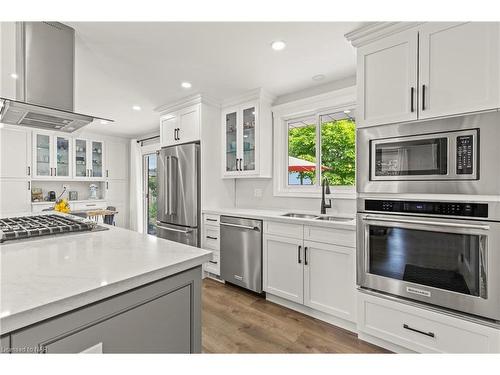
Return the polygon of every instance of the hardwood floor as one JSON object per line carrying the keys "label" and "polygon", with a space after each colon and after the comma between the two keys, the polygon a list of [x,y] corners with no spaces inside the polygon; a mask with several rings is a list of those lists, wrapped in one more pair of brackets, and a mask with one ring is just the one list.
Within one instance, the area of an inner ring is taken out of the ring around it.
{"label": "hardwood floor", "polygon": [[202,314],[202,348],[204,353],[388,353],[385,349],[380,348],[358,339],[356,335],[346,330],[334,326],[265,300],[264,298],[240,288],[222,283],[209,279],[204,279],[203,283],[202,298],[203,309]]}

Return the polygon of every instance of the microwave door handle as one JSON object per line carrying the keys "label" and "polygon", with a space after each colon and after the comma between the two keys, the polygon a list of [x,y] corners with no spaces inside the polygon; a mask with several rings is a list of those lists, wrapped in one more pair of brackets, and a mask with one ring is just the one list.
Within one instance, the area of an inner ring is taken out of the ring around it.
{"label": "microwave door handle", "polygon": [[467,224],[453,223],[449,223],[437,221],[423,221],[407,219],[392,219],[384,217],[372,216],[369,215],[361,218],[366,221],[370,220],[386,222],[399,223],[416,224],[430,226],[449,227],[456,228],[469,229],[484,230],[486,231],[490,229],[489,225]]}

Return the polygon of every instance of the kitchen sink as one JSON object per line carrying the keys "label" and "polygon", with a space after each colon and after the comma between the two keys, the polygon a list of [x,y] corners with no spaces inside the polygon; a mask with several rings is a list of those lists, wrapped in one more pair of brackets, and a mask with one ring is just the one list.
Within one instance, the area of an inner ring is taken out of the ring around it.
{"label": "kitchen sink", "polygon": [[316,220],[332,221],[341,222],[345,222],[355,220],[352,218],[339,217],[329,216],[319,216],[321,217],[316,217]]}
{"label": "kitchen sink", "polygon": [[285,217],[297,218],[310,219],[315,219],[319,217],[316,215],[311,214],[293,213],[288,213],[281,215]]}

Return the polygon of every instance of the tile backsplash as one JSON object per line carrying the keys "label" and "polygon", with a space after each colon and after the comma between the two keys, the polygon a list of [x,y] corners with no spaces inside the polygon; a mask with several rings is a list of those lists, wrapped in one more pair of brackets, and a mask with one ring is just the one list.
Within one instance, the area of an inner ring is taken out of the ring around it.
{"label": "tile backsplash", "polygon": [[57,198],[63,191],[63,185],[69,185],[69,189],[63,194],[62,198],[69,199],[69,191],[76,191],[78,194],[78,200],[85,200],[89,198],[90,192],[89,187],[91,184],[95,184],[99,187],[98,190],[97,195],[99,199],[104,198],[105,194],[105,183],[101,182],[73,181],[40,181],[32,180],[32,188],[41,188],[43,193],[43,198],[47,197],[49,191],[55,191]]}

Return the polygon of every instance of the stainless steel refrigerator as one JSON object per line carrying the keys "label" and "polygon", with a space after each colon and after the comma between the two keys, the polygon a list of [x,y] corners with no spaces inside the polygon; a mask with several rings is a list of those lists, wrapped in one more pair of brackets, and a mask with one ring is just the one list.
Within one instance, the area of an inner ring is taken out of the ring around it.
{"label": "stainless steel refrigerator", "polygon": [[158,153],[158,186],[157,235],[162,238],[198,247],[200,243],[200,145],[196,143],[190,143],[162,148]]}

